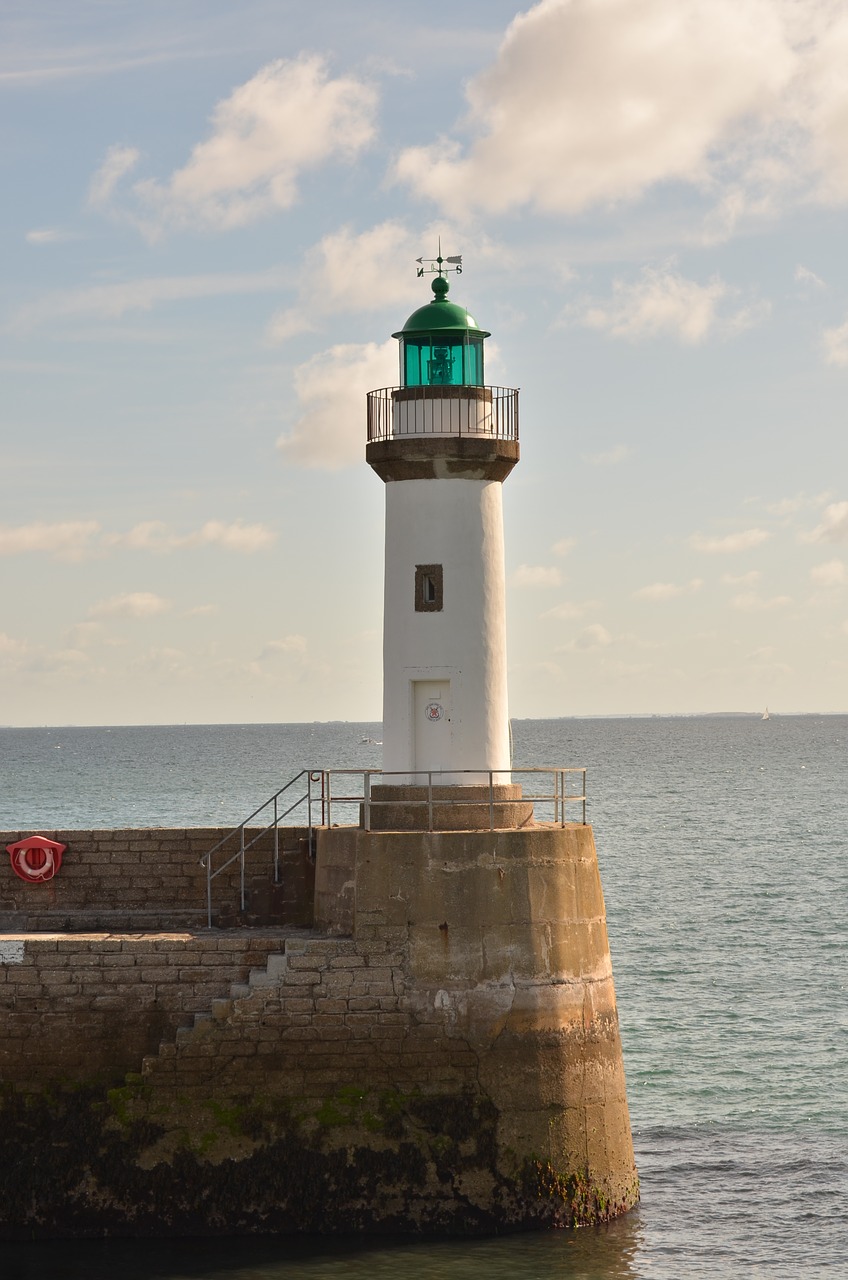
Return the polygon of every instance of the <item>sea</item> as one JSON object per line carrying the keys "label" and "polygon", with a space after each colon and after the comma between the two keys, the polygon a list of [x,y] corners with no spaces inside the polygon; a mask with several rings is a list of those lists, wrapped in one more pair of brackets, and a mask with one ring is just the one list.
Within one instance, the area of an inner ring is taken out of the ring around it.
{"label": "sea", "polygon": [[[1,1280],[384,1280],[652,1280],[848,1278],[848,715],[763,715],[530,720],[513,722],[515,765],[584,766],[605,895],[641,1195],[639,1208],[605,1227],[464,1241],[286,1238],[0,1243]],[[0,729],[0,829],[235,825],[302,768],[378,768],[379,724],[322,724]]]}

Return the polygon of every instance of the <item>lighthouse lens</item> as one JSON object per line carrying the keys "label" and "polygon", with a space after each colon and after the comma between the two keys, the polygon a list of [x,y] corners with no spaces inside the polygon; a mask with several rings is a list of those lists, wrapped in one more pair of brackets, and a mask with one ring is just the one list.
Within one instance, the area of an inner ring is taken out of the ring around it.
{"label": "lighthouse lens", "polygon": [[470,338],[457,337],[454,341],[441,336],[428,335],[417,338],[406,338],[402,344],[402,365],[404,386],[483,385],[483,338]]}

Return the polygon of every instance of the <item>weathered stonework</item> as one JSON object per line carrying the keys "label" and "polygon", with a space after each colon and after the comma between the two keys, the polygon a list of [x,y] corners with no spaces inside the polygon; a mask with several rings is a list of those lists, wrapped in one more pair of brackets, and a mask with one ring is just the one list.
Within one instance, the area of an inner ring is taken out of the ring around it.
{"label": "weathered stonework", "polygon": [[200,930],[175,935],[7,935],[0,940],[0,971],[9,1031],[0,1059],[0,1159],[17,1171],[0,1205],[0,1231],[4,1236],[368,1230],[475,1233],[606,1220],[638,1199],[601,889],[591,829],[538,827],[518,832],[370,832],[342,827],[318,832],[314,929]]}

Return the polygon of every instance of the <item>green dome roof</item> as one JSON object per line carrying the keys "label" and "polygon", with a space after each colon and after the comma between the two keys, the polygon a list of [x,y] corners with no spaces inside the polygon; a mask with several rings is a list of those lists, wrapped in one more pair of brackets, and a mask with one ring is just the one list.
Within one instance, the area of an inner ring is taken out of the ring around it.
{"label": "green dome roof", "polygon": [[464,307],[448,301],[446,297],[448,282],[442,277],[436,277],[432,283],[432,289],[438,295],[428,303],[416,310],[408,319],[402,329],[391,336],[397,338],[440,331],[458,333],[470,332],[477,336],[485,338],[491,335],[487,332],[480,329],[476,321]]}

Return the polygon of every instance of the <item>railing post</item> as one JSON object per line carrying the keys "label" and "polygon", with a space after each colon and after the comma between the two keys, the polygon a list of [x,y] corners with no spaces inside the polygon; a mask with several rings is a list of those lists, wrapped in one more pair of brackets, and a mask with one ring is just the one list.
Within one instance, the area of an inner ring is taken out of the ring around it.
{"label": "railing post", "polygon": [[583,785],[582,790],[582,819],[583,825],[586,825],[586,802],[587,780],[587,769],[583,767],[582,774]]}
{"label": "railing post", "polygon": [[211,854],[207,854],[206,859],[207,881],[207,928],[212,929],[212,893],[211,884],[212,880],[211,871]]}
{"label": "railing post", "polygon": [[245,839],[244,837],[245,829],[243,824],[241,830],[240,865],[240,889],[241,911],[244,912],[245,908]]}
{"label": "railing post", "polygon": [[433,822],[433,805],[432,782],[432,770],[428,774],[428,829],[431,833],[434,829]]}
{"label": "railing post", "polygon": [[494,795],[493,772],[490,768],[489,773],[489,803],[490,831],[494,831]]}
{"label": "railing post", "polygon": [[326,781],[326,824],[329,828],[332,824],[331,809],[332,800],[331,795],[332,782],[330,769],[323,771],[323,777]]}
{"label": "railing post", "polygon": [[275,885],[280,883],[279,868],[279,848],[278,805],[278,798],[275,793],[274,800],[274,881]]}
{"label": "railing post", "polygon": [[363,776],[363,819],[365,831],[370,831],[371,827],[370,822],[370,771],[365,770]]}

